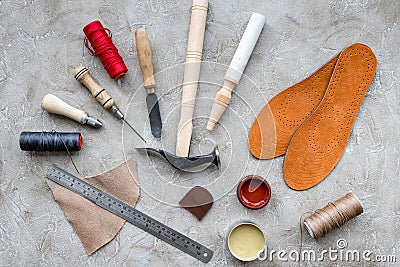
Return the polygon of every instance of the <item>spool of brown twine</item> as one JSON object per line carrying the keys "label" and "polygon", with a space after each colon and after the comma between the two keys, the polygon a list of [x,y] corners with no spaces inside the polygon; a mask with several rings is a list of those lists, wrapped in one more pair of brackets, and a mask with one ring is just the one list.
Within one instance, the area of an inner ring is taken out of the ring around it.
{"label": "spool of brown twine", "polygon": [[330,203],[323,208],[316,211],[310,216],[304,219],[304,224],[311,237],[317,239],[325,235],[335,229],[338,228],[348,221],[363,213],[363,207],[360,201],[357,196],[352,193],[348,193],[343,197],[335,201]]}

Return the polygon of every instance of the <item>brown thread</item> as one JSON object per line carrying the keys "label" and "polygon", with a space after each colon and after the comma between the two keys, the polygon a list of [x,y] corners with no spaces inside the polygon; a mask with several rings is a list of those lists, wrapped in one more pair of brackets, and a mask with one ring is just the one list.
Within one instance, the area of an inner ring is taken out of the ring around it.
{"label": "brown thread", "polygon": [[338,228],[348,221],[363,213],[363,207],[361,203],[357,197],[353,193],[349,193],[341,198],[333,202],[329,203],[323,208],[315,211],[311,216],[307,217],[304,221],[306,228],[310,234],[313,238],[317,239],[325,235],[335,229]]}

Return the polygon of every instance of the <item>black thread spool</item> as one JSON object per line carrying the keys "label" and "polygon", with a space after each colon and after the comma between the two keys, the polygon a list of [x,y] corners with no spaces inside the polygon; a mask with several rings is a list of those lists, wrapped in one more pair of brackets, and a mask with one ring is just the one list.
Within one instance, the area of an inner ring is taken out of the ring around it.
{"label": "black thread spool", "polygon": [[19,141],[21,150],[26,151],[79,151],[82,146],[82,135],[79,133],[50,132],[49,132],[21,132]]}

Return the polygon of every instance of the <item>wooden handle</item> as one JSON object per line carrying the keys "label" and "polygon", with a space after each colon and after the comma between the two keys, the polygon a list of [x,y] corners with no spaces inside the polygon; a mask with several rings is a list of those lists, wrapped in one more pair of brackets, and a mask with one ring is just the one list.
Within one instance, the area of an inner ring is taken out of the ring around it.
{"label": "wooden handle", "polygon": [[150,44],[146,30],[143,28],[139,28],[135,30],[136,47],[140,66],[144,80],[144,88],[155,88],[156,84],[153,74],[153,69],[151,49]]}
{"label": "wooden handle", "polygon": [[85,113],[84,111],[78,109],[73,107],[62,100],[56,96],[51,94],[46,94],[43,98],[41,105],[42,109],[47,111],[50,113],[52,113],[68,117],[78,122],[82,122],[82,119]]}
{"label": "wooden handle", "polygon": [[232,80],[225,79],[222,88],[217,92],[209,117],[208,123],[206,129],[210,131],[212,131],[226,109],[228,105],[230,102],[233,89],[235,88],[237,84],[236,83],[231,81]]}
{"label": "wooden handle", "polygon": [[243,35],[226,74],[224,78],[224,83],[222,89],[217,94],[214,101],[207,126],[207,130],[212,131],[219,120],[225,111],[231,99],[231,94],[233,90],[239,82],[250,57],[265,23],[265,16],[257,13],[253,13],[248,23],[245,31]]}
{"label": "wooden handle", "polygon": [[201,61],[202,55],[204,37],[208,4],[208,0],[193,0],[191,17],[187,49],[186,58],[186,62]]}
{"label": "wooden handle", "polygon": [[239,83],[240,79],[252,53],[261,32],[264,26],[266,20],[265,16],[257,13],[253,13],[251,17],[243,34],[239,44],[236,50],[227,72],[225,76],[226,79],[229,79],[236,83]]}
{"label": "wooden handle", "polygon": [[88,69],[82,66],[80,66],[74,69],[74,76],[76,80],[83,84],[92,94],[92,95],[105,109],[109,109],[113,106],[115,105],[115,100],[108,94],[106,90],[97,83],[92,77]]}
{"label": "wooden handle", "polygon": [[177,137],[176,152],[177,156],[187,157],[189,154],[190,143],[192,135],[192,122],[196,96],[200,71],[204,37],[207,13],[208,5],[208,0],[193,0],[192,11],[190,25],[186,58],[186,63],[184,69],[184,79],[182,89],[182,100],[181,115],[178,127]]}

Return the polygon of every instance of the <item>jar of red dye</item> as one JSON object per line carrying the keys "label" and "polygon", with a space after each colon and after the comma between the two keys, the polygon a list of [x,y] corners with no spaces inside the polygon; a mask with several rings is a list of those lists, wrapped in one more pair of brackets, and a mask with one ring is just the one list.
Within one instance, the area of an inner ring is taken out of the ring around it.
{"label": "jar of red dye", "polygon": [[246,207],[252,209],[258,209],[264,207],[268,203],[271,196],[271,189],[268,183],[265,179],[260,176],[256,175],[248,175],[242,179],[238,185],[237,190],[237,195],[240,202]]}

